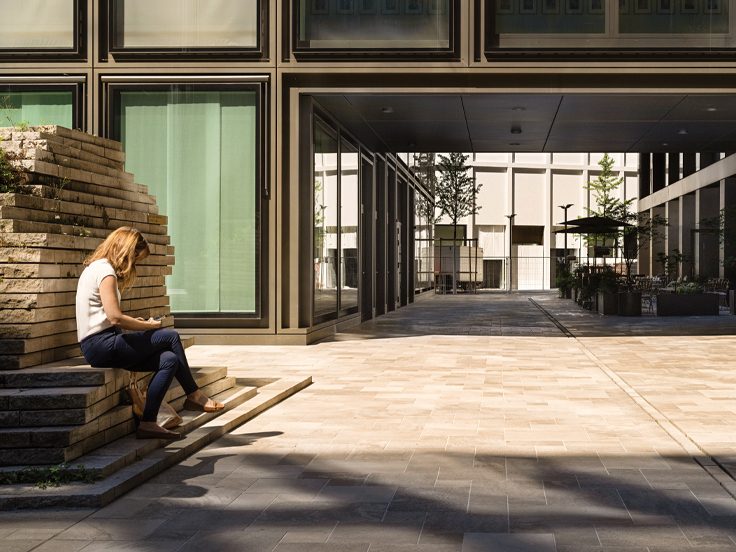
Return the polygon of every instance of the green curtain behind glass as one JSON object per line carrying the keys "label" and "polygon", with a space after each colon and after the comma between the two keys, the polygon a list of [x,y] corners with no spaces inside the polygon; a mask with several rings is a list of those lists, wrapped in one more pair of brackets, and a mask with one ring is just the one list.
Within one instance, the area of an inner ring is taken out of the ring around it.
{"label": "green curtain behind glass", "polygon": [[73,101],[72,92],[0,92],[0,127],[14,126],[24,123],[31,125],[58,125],[72,128],[73,122],[72,105]]}
{"label": "green curtain behind glass", "polygon": [[169,217],[169,232],[175,249],[176,263],[167,283],[173,312],[219,313],[256,313],[257,236],[256,199],[256,93],[252,91],[174,91],[121,92],[121,136],[126,152],[126,169],[134,173],[137,181],[147,185],[156,198],[162,213]]}

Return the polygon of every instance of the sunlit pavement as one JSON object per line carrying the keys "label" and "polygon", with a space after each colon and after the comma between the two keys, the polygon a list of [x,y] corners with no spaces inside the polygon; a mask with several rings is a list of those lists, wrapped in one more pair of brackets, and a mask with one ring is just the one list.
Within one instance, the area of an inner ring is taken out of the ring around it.
{"label": "sunlit pavement", "polygon": [[736,317],[678,319],[603,317],[583,311],[554,295],[517,293],[425,297],[408,307],[310,347],[193,347],[187,351],[193,364],[228,365],[234,375],[269,377],[290,374],[312,374],[315,384],[103,509],[0,513],[0,550],[22,550],[297,551],[495,552],[736,550],[736,484],[727,472],[736,473],[736,342],[733,337]]}

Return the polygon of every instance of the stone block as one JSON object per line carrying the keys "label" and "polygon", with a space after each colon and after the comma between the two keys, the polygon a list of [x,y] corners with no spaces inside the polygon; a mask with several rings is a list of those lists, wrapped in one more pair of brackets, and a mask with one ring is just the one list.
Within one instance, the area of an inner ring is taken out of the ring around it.
{"label": "stone block", "polygon": [[17,449],[0,449],[0,465],[43,465],[63,463],[66,459],[63,449],[43,448],[21,448]]}

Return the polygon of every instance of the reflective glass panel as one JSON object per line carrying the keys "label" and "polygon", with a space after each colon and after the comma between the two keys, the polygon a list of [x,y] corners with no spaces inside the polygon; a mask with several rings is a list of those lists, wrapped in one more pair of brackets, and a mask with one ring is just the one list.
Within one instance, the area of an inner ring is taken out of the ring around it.
{"label": "reflective glass panel", "polygon": [[525,34],[529,33],[582,34],[604,33],[605,29],[605,0],[497,0],[495,13],[496,33]]}
{"label": "reflective glass panel", "polygon": [[314,307],[313,312],[315,317],[337,314],[338,261],[338,143],[336,138],[318,123],[314,130],[314,209],[313,214],[314,288]]}
{"label": "reflective glass panel", "polygon": [[450,0],[299,0],[299,15],[298,26],[299,46],[306,48],[353,49],[448,49],[450,45]]}
{"label": "reflective glass panel", "polygon": [[172,275],[166,278],[172,311],[191,313],[255,313],[257,309],[258,239],[257,212],[257,93],[253,90],[229,91],[206,91],[174,86],[168,90],[120,91],[118,101],[121,135],[126,153],[126,170],[135,174],[136,181],[148,185],[151,193],[156,196],[160,212],[168,216],[168,228],[175,251],[176,262]]}
{"label": "reflective glass panel", "polygon": [[252,48],[258,45],[259,14],[257,0],[114,0],[113,4],[115,27],[113,31],[113,44],[115,48],[159,49],[164,48]]}
{"label": "reflective glass panel", "polygon": [[0,5],[0,49],[26,50],[31,49],[69,49],[74,47],[74,28],[75,12],[73,0],[1,0]]}
{"label": "reflective glass panel", "polygon": [[358,265],[358,215],[359,201],[358,168],[359,156],[356,148],[343,139],[341,143],[340,166],[340,246],[341,253],[340,266],[341,275],[340,282],[340,310],[356,309],[358,305],[358,282],[359,278]]}
{"label": "reflective glass panel", "polygon": [[40,91],[4,92],[0,91],[0,126],[15,126],[23,124],[32,125],[58,125],[73,129],[73,93],[69,91]]}
{"label": "reflective glass panel", "polygon": [[729,32],[729,2],[725,0],[619,0],[619,17],[620,33],[638,33],[701,34],[717,34]]}

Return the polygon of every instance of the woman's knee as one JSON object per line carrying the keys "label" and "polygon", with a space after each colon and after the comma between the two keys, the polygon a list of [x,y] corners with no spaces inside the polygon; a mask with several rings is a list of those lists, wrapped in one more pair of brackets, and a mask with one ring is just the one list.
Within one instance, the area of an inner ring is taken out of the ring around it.
{"label": "woman's knee", "polygon": [[174,330],[166,328],[161,328],[154,331],[156,340],[164,341],[172,345],[180,341],[180,337],[178,333]]}
{"label": "woman's knee", "polygon": [[179,366],[179,360],[176,354],[171,351],[165,351],[160,354],[159,360],[159,370],[171,370],[176,371]]}

